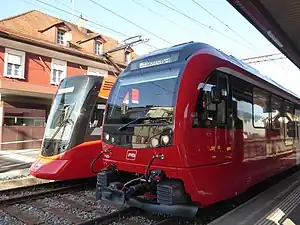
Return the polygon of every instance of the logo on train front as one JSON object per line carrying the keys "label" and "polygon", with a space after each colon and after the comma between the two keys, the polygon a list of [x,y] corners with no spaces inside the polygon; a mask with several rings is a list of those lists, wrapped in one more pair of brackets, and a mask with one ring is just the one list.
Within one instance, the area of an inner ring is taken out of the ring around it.
{"label": "logo on train front", "polygon": [[138,150],[127,150],[126,157],[127,160],[135,160],[136,159],[137,151]]}

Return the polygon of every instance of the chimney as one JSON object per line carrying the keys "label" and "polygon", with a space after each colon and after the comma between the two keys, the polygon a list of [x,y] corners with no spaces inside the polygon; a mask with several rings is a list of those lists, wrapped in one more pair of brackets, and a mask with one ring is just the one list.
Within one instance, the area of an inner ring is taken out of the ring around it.
{"label": "chimney", "polygon": [[65,38],[65,45],[71,47],[69,45],[71,41],[72,43],[72,33],[70,32],[66,32],[65,35],[64,40]]}
{"label": "chimney", "polygon": [[87,20],[82,17],[82,15],[80,15],[80,17],[78,19],[76,24],[79,30],[81,30],[84,25],[84,24]]}

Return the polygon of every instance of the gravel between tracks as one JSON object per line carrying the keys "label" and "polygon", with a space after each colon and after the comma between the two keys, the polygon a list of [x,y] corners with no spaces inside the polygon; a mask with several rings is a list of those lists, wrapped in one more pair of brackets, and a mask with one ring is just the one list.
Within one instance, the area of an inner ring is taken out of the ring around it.
{"label": "gravel between tracks", "polygon": [[26,225],[26,224],[21,222],[15,218],[11,216],[7,213],[1,210],[0,211],[0,224],[3,225]]}
{"label": "gravel between tracks", "polygon": [[[27,217],[40,221],[41,223],[58,225],[59,224],[63,225],[72,224],[69,219],[76,218],[83,221],[86,221],[102,215],[109,214],[119,210],[117,208],[99,201],[95,201],[95,187],[87,187],[87,189],[81,190],[70,190],[69,193],[58,193],[51,196],[32,200],[28,199],[25,203],[16,203],[9,206],[10,211],[7,211],[6,208],[0,209],[0,224],[24,225],[21,221],[25,222],[24,218]],[[36,188],[25,190],[17,190],[5,193],[0,198],[1,199],[7,199],[11,197],[18,196],[27,195],[38,192],[42,192],[46,190],[51,190],[50,186],[46,188],[40,187],[35,189]],[[52,209],[59,210],[58,214]],[[15,214],[10,214],[12,210]]]}
{"label": "gravel between tracks", "polygon": [[[94,198],[95,200],[95,189],[93,189],[91,190],[80,191],[75,194],[77,195],[71,194],[64,194],[65,197],[75,201],[77,202],[81,202],[89,206],[94,207],[98,209],[102,210],[108,213],[112,213],[118,210],[117,208],[99,201],[91,200]],[[88,197],[90,198],[87,198]]]}
{"label": "gravel between tracks", "polygon": [[49,198],[45,198],[42,200],[41,201],[43,204],[52,208],[58,208],[63,210],[61,211],[64,211],[74,215],[82,219],[86,220],[91,219],[96,216],[95,213],[87,212],[81,210],[76,208],[73,208],[72,205],[66,204],[65,203],[60,201],[56,199]]}
{"label": "gravel between tracks", "polygon": [[122,218],[118,221],[116,221],[109,224],[112,225],[122,225],[127,224],[131,222],[133,222],[137,224],[138,225],[153,225],[158,222],[153,220],[146,218],[148,217],[138,216],[131,216],[131,217],[124,219]]}
{"label": "gravel between tracks", "polygon": [[[57,183],[53,182],[49,183],[43,183],[35,185],[33,185],[17,188],[16,189],[14,188],[0,191],[0,201],[3,200],[11,198],[17,196],[25,196],[30,195],[36,193],[48,191],[52,190],[54,188],[66,187],[71,184],[66,184],[58,182]],[[1,186],[1,182],[0,184]]]}
{"label": "gravel between tracks", "polygon": [[38,218],[42,221],[48,224],[59,225],[66,225],[70,224],[70,222],[53,214],[34,207],[27,204],[17,204],[13,206],[17,208],[20,210],[20,211],[28,213],[28,214]]}

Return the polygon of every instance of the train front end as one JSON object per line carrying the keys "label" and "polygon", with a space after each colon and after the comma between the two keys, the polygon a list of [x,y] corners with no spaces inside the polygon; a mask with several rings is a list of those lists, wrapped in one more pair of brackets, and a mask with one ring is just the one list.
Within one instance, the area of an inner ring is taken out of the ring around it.
{"label": "train front end", "polygon": [[[186,167],[183,151],[176,137],[175,122],[176,103],[180,82],[188,57],[191,53],[188,46],[179,46],[152,54],[132,62],[117,80],[109,97],[104,120],[102,137],[103,145],[103,162],[106,169],[99,173],[97,179],[97,199],[103,200],[118,204],[127,204],[147,211],[168,213],[181,216],[193,216],[198,212],[198,207],[191,204],[190,197],[185,191],[184,184],[179,175],[179,170]],[[182,120],[176,122],[182,125]]]}
{"label": "train front end", "polygon": [[[102,119],[106,103],[106,99],[101,96],[101,89],[105,81],[103,77],[81,75],[83,76],[77,76],[65,78],[61,83],[59,87],[55,98],[51,107],[46,126],[40,155],[38,160],[30,167],[30,174],[39,178],[51,180],[66,180],[96,176],[90,169],[90,165],[93,160],[101,151],[102,147],[102,143],[100,139],[102,127]],[[95,165],[95,169],[99,170],[104,167],[100,161]]]}

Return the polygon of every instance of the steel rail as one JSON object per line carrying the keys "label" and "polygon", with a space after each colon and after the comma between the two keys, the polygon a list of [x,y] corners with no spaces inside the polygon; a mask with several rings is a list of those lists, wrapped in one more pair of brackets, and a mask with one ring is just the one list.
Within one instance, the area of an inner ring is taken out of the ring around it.
{"label": "steel rail", "polygon": [[[82,183],[66,181],[59,181],[59,182],[34,185],[25,187],[20,187],[12,189],[8,189],[3,191],[0,191],[0,195],[7,194],[11,192],[17,192],[17,194],[13,195],[9,198],[0,200],[0,208],[5,205],[10,205],[18,203],[21,203],[30,200],[34,200],[54,195],[58,193],[64,193],[68,191],[72,190],[75,188],[77,189],[86,188],[92,184],[90,181],[89,181]],[[22,192],[20,191],[32,191],[33,193],[23,195],[22,193],[18,193],[18,192]],[[44,188],[48,190],[37,190],[33,190],[38,188]],[[52,187],[54,186],[60,186],[58,187]],[[62,186],[62,185],[66,185],[67,186]]]}

